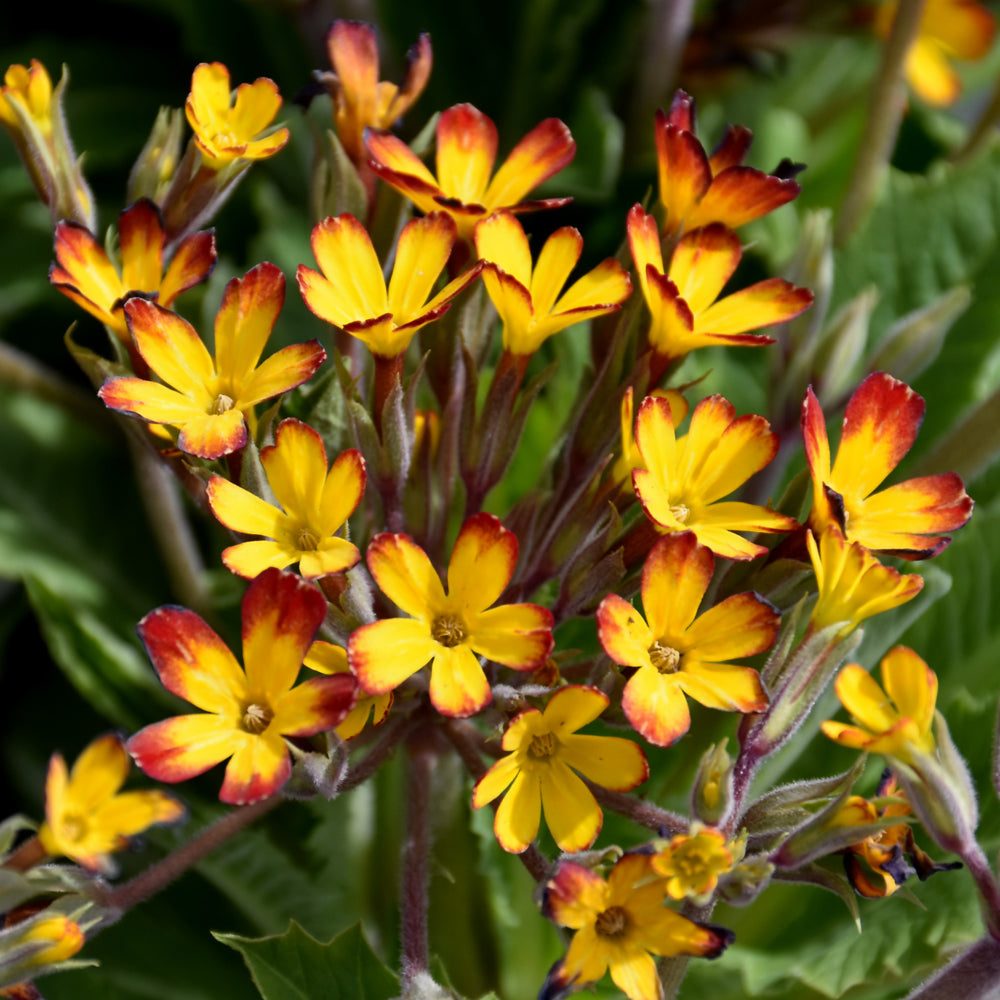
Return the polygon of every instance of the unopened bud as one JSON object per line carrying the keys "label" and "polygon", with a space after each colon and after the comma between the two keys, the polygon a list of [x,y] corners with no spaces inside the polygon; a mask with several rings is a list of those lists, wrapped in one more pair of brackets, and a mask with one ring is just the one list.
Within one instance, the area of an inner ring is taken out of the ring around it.
{"label": "unopened bud", "polygon": [[848,302],[835,316],[824,330],[813,363],[812,383],[816,386],[817,397],[823,406],[836,406],[857,383],[860,365],[867,342],[871,317],[878,300],[878,290],[869,288]]}
{"label": "unopened bud", "polygon": [[334,131],[327,130],[328,145],[325,156],[317,154],[314,161],[310,185],[311,202],[314,219],[318,220],[347,213],[363,219],[368,216],[368,194],[364,182]]}
{"label": "unopened bud", "polygon": [[184,123],[184,115],[181,110],[162,107],[158,113],[149,137],[133,167],[128,180],[128,201],[132,203],[143,197],[148,197],[158,204],[162,202],[172,182],[181,160]]}
{"label": "unopened bud", "polygon": [[732,803],[733,781],[733,762],[726,749],[728,738],[708,749],[701,759],[695,778],[691,794],[691,813],[704,823],[715,826],[722,826],[730,814]]}

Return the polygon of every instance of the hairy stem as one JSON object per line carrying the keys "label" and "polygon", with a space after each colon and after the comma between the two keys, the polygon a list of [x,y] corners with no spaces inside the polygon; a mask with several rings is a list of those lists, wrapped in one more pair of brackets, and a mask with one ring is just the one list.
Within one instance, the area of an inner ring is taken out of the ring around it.
{"label": "hairy stem", "polygon": [[408,746],[406,785],[407,790],[406,813],[406,836],[402,847],[401,920],[401,960],[404,989],[419,974],[427,971],[429,966],[428,911],[429,865],[431,846],[430,791],[436,755],[424,740],[413,740]]}

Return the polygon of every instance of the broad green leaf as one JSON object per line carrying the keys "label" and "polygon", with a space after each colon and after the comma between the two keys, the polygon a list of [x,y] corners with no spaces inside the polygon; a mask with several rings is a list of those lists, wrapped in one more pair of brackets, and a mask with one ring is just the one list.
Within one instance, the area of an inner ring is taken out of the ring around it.
{"label": "broad green leaf", "polygon": [[215,933],[216,939],[242,953],[255,984],[264,1000],[388,1000],[398,994],[398,981],[371,950],[358,923],[324,944],[311,937],[293,921],[284,935],[254,940],[233,934]]}

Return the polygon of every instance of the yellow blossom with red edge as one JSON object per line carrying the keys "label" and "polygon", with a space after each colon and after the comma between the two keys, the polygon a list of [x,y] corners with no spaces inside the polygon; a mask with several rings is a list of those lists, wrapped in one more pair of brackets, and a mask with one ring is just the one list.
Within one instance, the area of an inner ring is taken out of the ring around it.
{"label": "yellow blossom with red edge", "polygon": [[773,343],[773,337],[747,332],[780,323],[797,316],[812,304],[813,293],[779,278],[767,279],[720,299],[719,294],[735,272],[743,255],[739,237],[724,225],[716,223],[685,232],[676,245],[666,270],[656,220],[636,204],[629,212],[627,227],[629,242],[641,288],[652,318],[648,338],[651,349],[667,361],[677,360],[696,348],[714,345],[739,346],[760,346]]}
{"label": "yellow blossom with red edge", "polygon": [[735,416],[735,408],[719,394],[703,399],[693,411],[687,436],[676,436],[671,406],[667,400],[647,396],[640,405],[635,424],[635,444],[644,465],[632,471],[634,491],[646,515],[661,532],[692,531],[714,554],[735,559],[751,559],[766,552],[766,547],[748,541],[736,532],[770,532],[791,531],[798,525],[794,519],[756,504],[722,500],[769,463],[777,453],[778,441],[766,419],[757,415]]}
{"label": "yellow blossom with red edge", "polygon": [[494,831],[503,850],[521,854],[537,836],[543,811],[548,828],[560,849],[568,853],[584,850],[594,843],[603,823],[603,814],[593,794],[579,775],[604,788],[624,792],[641,784],[648,776],[648,765],[641,747],[629,740],[617,737],[578,734],[578,730],[596,719],[609,704],[608,696],[593,687],[569,686],[558,689],[542,712],[531,707],[512,720],[503,734],[502,747],[507,753],[478,780],[473,793],[472,807],[479,809],[507,791],[496,812]]}
{"label": "yellow blossom with red edge", "polygon": [[[946,106],[958,99],[962,88],[961,79],[951,64],[952,59],[975,61],[981,59],[988,53],[996,33],[996,18],[988,8],[975,0],[926,0],[921,16],[917,37],[906,55],[904,70],[908,84],[923,101],[936,106]],[[875,11],[874,30],[882,38],[888,37],[898,10],[898,0],[882,0]]]}
{"label": "yellow blossom with red edge", "polygon": [[455,219],[460,239],[470,241],[476,224],[501,209],[516,213],[563,206],[570,199],[521,200],[533,189],[566,166],[574,157],[576,145],[565,123],[553,118],[540,122],[515,147],[494,175],[499,136],[492,120],[470,104],[459,104],[444,111],[437,120],[436,178],[414,152],[398,138],[386,132],[369,133],[366,141],[372,169],[424,212],[445,211]]}
{"label": "yellow blossom with red edge", "polygon": [[164,271],[165,230],[159,209],[149,198],[142,198],[119,215],[120,269],[110,258],[107,251],[91,232],[79,223],[63,220],[55,227],[55,261],[49,272],[50,283],[113,331],[122,342],[129,343],[131,339],[124,313],[124,302],[130,294],[140,294],[169,309],[179,294],[208,277],[217,261],[213,231],[196,232],[181,241]]}
{"label": "yellow blossom with red edge", "polygon": [[752,132],[743,126],[730,126],[716,150],[709,156],[695,134],[694,99],[679,89],[674,98],[669,115],[660,110],[656,113],[655,129],[660,203],[666,211],[664,234],[693,229],[719,222],[733,230],[795,199],[801,188],[792,178],[793,168],[789,167],[783,174],[770,175],[742,164],[752,143]]}
{"label": "yellow blossom with red edge", "polygon": [[840,671],[834,685],[839,699],[852,717],[852,724],[826,720],[820,725],[824,735],[846,747],[889,756],[910,764],[916,757],[935,753],[936,742],[932,731],[937,695],[937,676],[913,650],[903,646],[896,646],[881,660],[881,669],[884,691],[861,665],[849,664]]}
{"label": "yellow blossom with red edge", "polygon": [[902,574],[893,568],[884,566],[860,543],[847,541],[837,525],[829,525],[818,538],[810,530],[806,534],[806,543],[816,578],[818,594],[810,619],[810,628],[814,630],[842,623],[841,637],[845,636],[862,621],[908,602],[922,589],[924,581],[918,574]]}
{"label": "yellow blossom with red edge", "polygon": [[327,357],[317,341],[285,347],[258,364],[284,300],[284,276],[274,264],[262,263],[227,284],[214,327],[215,357],[211,356],[194,328],[181,317],[139,296],[125,301],[126,320],[139,354],[162,383],[130,376],[108,377],[98,393],[108,407],[149,421],[179,428],[178,446],[182,451],[207,459],[216,459],[242,449],[248,441],[247,421],[254,421],[253,406],[308,381]]}
{"label": "yellow blossom with red edge", "polygon": [[698,901],[707,900],[718,884],[719,876],[731,870],[735,862],[734,855],[723,832],[711,827],[698,827],[689,833],[674,836],[667,845],[653,856],[651,866],[654,872],[667,880],[666,893],[671,899],[678,900],[690,897]]}
{"label": "yellow blossom with red edge", "polygon": [[172,783],[187,780],[228,759],[220,800],[243,806],[277,793],[291,775],[290,753],[284,738],[311,736],[334,728],[344,720],[357,699],[357,683],[352,676],[341,674],[313,678],[294,687],[302,664],[326,615],[327,603],[319,589],[296,575],[273,568],[264,571],[249,585],[242,602],[242,641],[245,670],[210,626],[196,613],[179,607],[161,607],[142,618],[137,631],[165,688],[203,711],[199,713],[175,717],[145,727],[128,741],[127,748],[141,769],[156,780]]}
{"label": "yellow blossom with red edge", "polygon": [[[370,696],[359,690],[358,701],[341,723],[334,728],[340,739],[350,740],[362,732],[370,716],[375,727],[385,721],[393,701],[392,693]],[[316,640],[311,646],[304,662],[307,667],[325,675],[342,674],[350,674],[350,669],[346,650],[342,647],[324,641]]]}
{"label": "yellow blossom with red edge", "polygon": [[553,647],[551,612],[537,605],[525,603],[494,606],[512,578],[518,553],[517,538],[492,515],[482,512],[466,520],[455,543],[447,571],[447,592],[427,554],[406,534],[377,534],[367,549],[367,567],[381,590],[409,617],[383,619],[356,629],[349,638],[348,655],[351,668],[367,694],[388,694],[432,660],[429,690],[431,702],[440,713],[458,718],[473,715],[492,701],[491,686],[477,657],[481,656],[522,672],[542,668]]}
{"label": "yellow blossom with red edge", "polygon": [[417,100],[427,84],[432,69],[432,54],[430,36],[422,33],[407,54],[405,76],[400,86],[378,79],[379,61],[375,30],[371,25],[358,21],[340,19],[334,22],[326,35],[326,45],[333,72],[316,74],[332,97],[337,134],[347,154],[355,164],[361,164],[368,158],[364,143],[365,128],[389,129]]}
{"label": "yellow blossom with red edge", "polygon": [[538,1000],[555,1000],[571,989],[598,982],[609,970],[614,984],[631,1000],[663,1000],[662,986],[653,956],[668,957],[686,955],[715,958],[735,939],[731,931],[720,927],[695,922],[664,906],[665,881],[652,872],[650,855],[628,853],[615,864],[606,880],[576,862],[562,861],[554,877],[546,883],[543,910],[553,922],[576,931],[565,956],[551,968]]}
{"label": "yellow blossom with red edge", "polygon": [[46,782],[46,817],[37,834],[47,854],[66,857],[91,870],[109,873],[115,869],[109,855],[128,847],[130,838],[157,824],[175,822],[184,816],[184,808],[175,798],[157,790],[120,792],[130,766],[130,758],[119,738],[113,734],[97,738],[84,750],[69,770],[61,754],[53,754],[50,760]]}
{"label": "yellow blossom with red edge", "polygon": [[241,534],[266,536],[261,540],[242,542],[223,550],[222,561],[232,573],[251,579],[270,566],[283,569],[297,562],[302,576],[310,578],[346,571],[360,560],[358,548],[338,534],[361,501],[366,483],[365,463],[359,451],[352,449],[341,453],[329,468],[323,440],[314,429],[297,419],[282,420],[275,433],[275,444],[261,450],[260,458],[277,506],[220,476],[212,476],[205,492],[212,512],[223,525]]}
{"label": "yellow blossom with red edge", "polygon": [[474,237],[477,254],[484,263],[483,279],[490,297],[502,321],[503,348],[513,355],[524,356],[534,354],[545,339],[568,326],[618,310],[631,293],[631,282],[622,265],[612,257],[607,259],[562,291],[582,252],[584,239],[574,227],[562,227],[548,237],[533,268],[528,239],[519,221],[508,211],[496,213],[476,226]]}
{"label": "yellow blossom with red edge", "polygon": [[288,128],[270,129],[282,103],[276,83],[267,78],[259,78],[252,84],[242,83],[232,93],[229,69],[221,63],[200,63],[193,72],[191,87],[185,106],[186,117],[194,135],[194,140],[203,157],[204,164],[213,170],[219,170],[237,160],[257,160],[270,157],[282,149],[290,137]]}
{"label": "yellow blossom with red edge", "polygon": [[[646,468],[635,446],[633,434],[634,416],[634,389],[630,386],[623,395],[620,410],[621,440],[621,453],[611,469],[611,478],[616,482],[621,482],[625,489],[632,493],[632,470],[636,468]],[[689,411],[689,404],[683,395],[677,390],[654,389],[649,395],[667,399],[675,430],[686,417]]]}
{"label": "yellow blossom with red edge", "polygon": [[751,592],[733,595],[698,616],[698,612],[714,572],[713,554],[690,531],[664,536],[652,548],[643,567],[641,589],[645,618],[616,593],[606,596],[596,611],[599,641],[607,655],[619,665],[638,668],[625,685],[621,707],[632,726],[651,743],[667,747],[685,734],[692,723],[685,695],[712,709],[755,713],[767,707],[768,699],[756,670],[724,661],[759,654],[772,646],[781,620],[774,608]]}
{"label": "yellow blossom with red edge", "polygon": [[362,341],[376,355],[390,359],[405,351],[417,330],[446,313],[452,300],[478,275],[481,265],[475,264],[433,295],[434,287],[448,260],[457,235],[453,219],[440,211],[409,222],[400,233],[391,277],[387,286],[379,260],[365,227],[350,213],[325,219],[312,230],[311,244],[320,272],[299,264],[297,279],[302,298],[313,313]]}
{"label": "yellow blossom with red edge", "polygon": [[847,403],[836,459],[832,463],[824,416],[812,389],[808,389],[802,411],[802,427],[814,494],[809,524],[817,534],[830,524],[836,524],[848,540],[858,542],[870,550],[908,559],[928,558],[939,554],[951,540],[938,534],[959,529],[971,518],[973,504],[960,477],[953,473],[923,476],[875,492],[911,448],[917,436],[925,411],[924,399],[903,382],[882,371],[866,377]]}

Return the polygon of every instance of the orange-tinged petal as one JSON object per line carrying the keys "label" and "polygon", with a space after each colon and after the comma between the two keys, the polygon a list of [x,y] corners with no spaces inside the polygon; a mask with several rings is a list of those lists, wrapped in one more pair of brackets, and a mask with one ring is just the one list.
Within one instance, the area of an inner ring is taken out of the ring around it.
{"label": "orange-tinged petal", "polygon": [[642,571],[642,599],[652,638],[678,640],[693,622],[710,583],[714,569],[714,560],[710,550],[699,543],[694,533],[688,531],[668,535],[658,540],[648,554]]}
{"label": "orange-tinged petal", "polygon": [[933,37],[956,57],[965,60],[978,60],[987,54],[996,33],[996,19],[988,8],[976,0],[933,0],[925,5],[920,27],[921,34]]}
{"label": "orange-tinged petal", "polygon": [[693,208],[704,195],[712,181],[712,172],[704,149],[693,133],[686,127],[679,127],[661,110],[657,110],[655,124],[655,135],[658,169],[658,188],[661,202],[666,211],[666,227],[670,232],[681,226]]}
{"label": "orange-tinged petal", "polygon": [[[179,427],[190,421],[206,418],[206,406],[200,406],[188,396],[166,386],[139,378],[123,376],[112,376],[105,380],[97,394],[109,408],[132,414],[146,420]],[[242,414],[235,410],[241,422]]]}
{"label": "orange-tinged petal", "polygon": [[542,771],[539,778],[542,808],[547,826],[557,844],[564,852],[571,853],[589,848],[595,841],[603,823],[603,814],[594,796],[579,777],[569,768],[560,755],[551,759],[549,767]]}
{"label": "orange-tinged petal", "polygon": [[212,513],[226,527],[244,534],[259,535],[274,539],[282,535],[289,519],[281,510],[246,490],[219,476],[213,476],[207,485],[206,496]]}
{"label": "orange-tinged petal", "polygon": [[163,270],[163,249],[165,238],[160,211],[152,200],[143,197],[119,215],[119,235],[122,265],[122,285],[127,292],[156,292],[160,287]]}
{"label": "orange-tinged petal", "polygon": [[198,401],[211,399],[207,387],[215,375],[213,360],[194,328],[181,317],[149,300],[134,296],[125,302],[126,320],[138,350],[152,371],[167,384]]}
{"label": "orange-tinged petal", "polygon": [[743,126],[729,125],[718,145],[709,158],[710,165],[713,175],[718,174],[729,167],[742,164],[752,143],[753,136],[751,131]]}
{"label": "orange-tinged petal", "polygon": [[556,924],[573,929],[580,929],[594,921],[596,915],[610,905],[608,884],[596,873],[582,865],[569,861],[563,861],[559,866],[553,878],[546,884],[544,910]]}
{"label": "orange-tinged petal", "polygon": [[652,267],[655,272],[662,275],[665,271],[658,227],[655,218],[643,210],[641,205],[635,204],[627,215],[627,235],[636,271],[644,296],[648,303],[651,297],[647,282],[648,267]]}
{"label": "orange-tinged petal", "polygon": [[[553,306],[555,317],[560,320],[560,326],[565,325],[564,320],[569,319],[574,323],[618,309],[631,293],[631,280],[622,265],[615,258],[607,258],[571,285]],[[535,306],[536,312],[541,312],[536,299]]]}
{"label": "orange-tinged petal", "polygon": [[314,340],[300,344],[294,344],[281,349],[270,356],[251,373],[241,388],[236,405],[245,410],[260,402],[274,397],[299,386],[311,378],[318,370],[326,359],[326,351]]}
{"label": "orange-tinged petal", "polygon": [[534,315],[530,294],[523,285],[510,275],[487,262],[482,271],[483,281],[492,302],[498,313],[503,324],[502,337],[504,348],[514,355],[531,355],[538,348],[540,341],[533,336]]}
{"label": "orange-tinged petal", "polygon": [[[732,407],[720,397],[709,397],[695,408],[685,445],[684,462],[681,473],[688,489],[707,505],[730,494],[773,460],[778,448],[778,438],[770,429],[768,421],[760,415],[748,414],[732,419]],[[728,425],[722,429],[726,412],[730,418]]]}
{"label": "orange-tinged petal", "polygon": [[373,538],[367,549],[368,568],[381,590],[405,613],[418,618],[434,616],[445,604],[444,589],[436,571],[424,551],[405,534],[380,533]]}
{"label": "orange-tinged petal", "polygon": [[330,537],[321,541],[316,550],[299,552],[300,574],[307,578],[313,578],[329,574],[340,573],[356,565],[360,560],[360,553],[356,546],[339,537]]}
{"label": "orange-tinged petal", "polygon": [[960,95],[962,87],[961,79],[948,60],[945,51],[937,41],[929,38],[918,38],[907,53],[905,64],[905,72],[907,81],[919,97],[927,103],[936,106],[943,107],[954,103]]}
{"label": "orange-tinged petal", "polygon": [[250,737],[237,727],[238,716],[227,718],[213,714],[198,714],[173,717],[146,727],[129,739],[126,746],[138,766],[148,775],[159,781],[177,783],[200,774],[229,757]]}
{"label": "orange-tinged petal", "polygon": [[331,643],[321,640],[315,640],[310,648],[303,663],[311,669],[320,673],[328,675],[339,673],[346,673],[350,670],[348,662],[346,649]]}
{"label": "orange-tinged petal", "polygon": [[677,444],[670,405],[668,401],[659,397],[647,396],[639,406],[635,427],[635,442],[646,467],[658,483],[662,483],[665,491],[670,492],[668,484],[673,477],[677,462]]}
{"label": "orange-tinged petal", "polygon": [[678,681],[678,674],[662,675],[653,666],[642,666],[628,681],[622,694],[622,708],[631,725],[650,743],[660,746],[670,746],[689,730],[691,721],[687,703]]}
{"label": "orange-tinged petal", "polygon": [[600,604],[596,613],[599,640],[605,652],[614,662],[624,666],[639,666],[648,663],[648,650],[654,638],[643,617],[627,602],[616,594],[609,594]]}
{"label": "orange-tinged petal", "polygon": [[496,127],[490,119],[471,104],[457,104],[443,112],[438,120],[436,161],[439,186],[444,194],[467,204],[483,204],[496,155],[498,139]]}
{"label": "orange-tinged petal", "polygon": [[550,699],[543,714],[545,729],[555,734],[560,739],[568,733],[572,733],[593,721],[602,713],[609,703],[609,697],[594,687],[571,685],[559,689]]}
{"label": "orange-tinged petal", "polygon": [[430,697],[435,709],[443,715],[462,718],[475,714],[491,702],[492,695],[489,683],[477,658],[471,649],[465,645],[450,647],[438,645],[432,663],[430,683]]}
{"label": "orange-tinged petal", "polygon": [[654,959],[646,952],[636,949],[626,951],[609,962],[609,969],[612,980],[631,1000],[659,1000],[662,996],[662,988]]}
{"label": "orange-tinged petal", "polygon": [[884,692],[865,669],[856,664],[849,664],[842,669],[835,680],[835,689],[840,701],[857,722],[871,732],[880,733],[891,729],[899,720],[899,715],[892,707]]}
{"label": "orange-tinged petal", "polygon": [[758,654],[770,648],[775,640],[781,617],[775,608],[753,593],[743,593],[730,596],[698,617],[686,632],[685,639],[697,652],[698,659],[719,662]]}
{"label": "orange-tinged petal", "polygon": [[109,799],[120,789],[128,774],[130,759],[117,734],[111,734],[95,740],[85,748],[74,763],[68,779],[74,803],[84,812],[90,812]]}
{"label": "orange-tinged petal", "polygon": [[[767,532],[792,531],[799,525],[795,519],[760,506],[738,501],[727,501],[713,504],[698,511],[698,520],[694,528],[699,537],[703,531],[710,533],[717,528],[738,531]],[[713,552],[717,555],[724,554],[713,547]],[[737,543],[745,543],[745,539],[738,539]]]}
{"label": "orange-tinged petal", "polygon": [[520,222],[509,212],[497,212],[476,225],[474,237],[477,254],[481,260],[491,263],[510,276],[528,292],[530,302],[532,282],[532,261],[528,239]]}
{"label": "orange-tinged petal", "polygon": [[538,779],[533,775],[523,771],[516,777],[498,807],[494,822],[494,832],[501,847],[509,853],[522,853],[537,836],[541,817],[541,797]]}
{"label": "orange-tinged petal", "polygon": [[[690,526],[698,538],[699,542],[720,557],[736,560],[750,560],[766,554],[767,547],[749,541],[729,528],[700,523]],[[760,530],[747,525],[736,523],[737,530]],[[708,510],[713,512],[719,507],[730,506],[723,504],[716,504]],[[747,508],[751,505],[741,505]]]}
{"label": "orange-tinged petal", "polygon": [[762,687],[758,673],[751,668],[735,666],[730,664],[704,662],[696,659],[686,659],[683,668],[677,675],[679,685],[685,694],[707,707],[723,711],[760,712],[768,706],[768,698]]}
{"label": "orange-tinged petal", "polygon": [[474,809],[478,809],[493,801],[507,789],[520,771],[516,755],[508,754],[500,759],[488,769],[477,782],[473,790],[472,804]]}
{"label": "orange-tinged petal", "polygon": [[238,576],[251,580],[268,568],[285,569],[297,562],[302,554],[289,546],[270,540],[260,540],[241,543],[225,548],[222,553],[222,561],[228,570]]}
{"label": "orange-tinged petal", "polygon": [[800,192],[800,186],[792,179],[773,176],[752,168],[743,166],[734,166],[725,169],[714,177],[709,188],[700,202],[686,215],[685,226],[692,228],[720,222],[733,229],[768,213],[794,199]]}
{"label": "orange-tinged petal", "polygon": [[484,203],[488,209],[493,209],[514,206],[530,191],[568,165],[575,155],[576,145],[566,125],[558,119],[551,118],[543,121],[533,129],[516,145],[490,182],[484,197]]}
{"label": "orange-tinged petal", "polygon": [[420,210],[428,213],[438,209],[436,198],[442,193],[437,181],[425,165],[404,142],[387,132],[369,132],[366,136],[365,143],[371,158],[368,163],[377,175],[410,198]]}
{"label": "orange-tinged petal", "polygon": [[102,322],[124,326],[124,319],[111,316],[113,308],[125,291],[120,277],[104,249],[85,226],[70,220],[63,220],[56,225],[54,246],[57,265],[50,270],[49,281],[67,295],[73,289],[80,297],[71,296]]}
{"label": "orange-tinged petal", "polygon": [[250,380],[268,340],[284,302],[285,280],[281,270],[268,261],[255,266],[241,278],[233,278],[226,286],[214,326],[216,367],[220,377],[229,381],[237,391],[243,382]]}
{"label": "orange-tinged petal", "polygon": [[[314,524],[319,510],[328,471],[326,450],[321,436],[309,425],[295,419],[286,419],[279,424],[275,433],[275,444],[262,449],[260,456],[270,486],[278,502],[286,513]],[[226,525],[245,532],[275,537],[274,531],[261,531],[230,525]],[[334,526],[333,530],[340,526],[342,520]]]}
{"label": "orange-tinged petal", "polygon": [[205,621],[193,612],[182,608],[167,606],[152,611],[139,622],[137,630],[161,682],[172,693],[209,712],[237,716],[247,692],[245,677],[232,653]]}
{"label": "orange-tinged petal", "polygon": [[543,246],[531,276],[529,288],[535,314],[540,317],[548,315],[552,310],[558,297],[580,257],[583,247],[583,238],[575,227],[562,227],[550,235]]}
{"label": "orange-tinged petal", "polygon": [[238,409],[233,409],[220,414],[203,415],[185,422],[182,427],[178,439],[178,447],[186,453],[213,460],[238,451],[246,445],[248,434],[243,413]]}
{"label": "orange-tinged petal", "polygon": [[282,735],[304,737],[332,729],[345,718],[357,702],[359,690],[356,679],[349,673],[339,673],[321,677],[316,677],[299,684],[283,695],[274,704],[274,715],[271,725]]}
{"label": "orange-tinged petal", "polygon": [[94,816],[94,824],[121,837],[132,837],[154,825],[174,822],[185,816],[185,809],[179,801],[159,790],[125,792],[117,795],[96,809]]}
{"label": "orange-tinged petal", "polygon": [[713,303],[738,266],[742,256],[742,250],[739,238],[731,230],[720,224],[715,224],[687,232],[678,243],[669,265],[669,276],[676,285],[680,294],[696,317]]}
{"label": "orange-tinged petal", "polygon": [[857,727],[831,720],[827,720],[820,723],[821,732],[829,738],[851,749],[866,750],[874,743],[875,737],[870,733]]}
{"label": "orange-tinged petal", "polygon": [[822,484],[830,480],[831,468],[831,455],[825,421],[820,405],[811,386],[807,388],[802,410],[801,424],[807,460],[815,490],[822,489]]}
{"label": "orange-tinged petal", "polygon": [[646,780],[649,770],[645,755],[637,744],[625,738],[605,736],[573,734],[563,737],[559,755],[559,759],[594,783],[614,791],[629,791]]}
{"label": "orange-tinged petal", "polygon": [[904,646],[895,646],[881,661],[882,677],[886,693],[895,704],[900,715],[912,719],[922,733],[928,732],[933,724],[938,685],[937,676],[914,651]]}
{"label": "orange-tinged petal", "polygon": [[263,696],[273,708],[293,685],[327,609],[326,599],[318,588],[294,574],[271,568],[257,576],[245,592],[242,603],[242,642],[248,689],[251,697]]}
{"label": "orange-tinged petal", "polygon": [[357,508],[364,493],[366,482],[366,465],[360,452],[354,449],[349,449],[338,456],[331,465],[324,484],[320,501],[320,517],[316,523],[322,535],[331,535],[340,528]]}
{"label": "orange-tinged petal", "polygon": [[755,284],[724,298],[712,305],[697,317],[696,324],[699,331],[719,336],[737,334],[784,322],[800,314],[813,303],[813,293],[806,288],[799,288],[780,278],[772,278]]}
{"label": "orange-tinged petal", "polygon": [[477,654],[517,670],[534,670],[543,667],[553,648],[552,626],[554,622],[550,611],[540,606],[532,604],[500,605],[480,613],[467,621],[469,628],[468,644]]}
{"label": "orange-tinged petal", "polygon": [[474,515],[464,522],[452,552],[447,575],[449,597],[460,605],[463,612],[475,614],[491,606],[500,596],[510,581],[517,561],[518,547],[516,535],[504,528],[497,516],[485,512]]}
{"label": "orange-tinged petal", "polygon": [[235,751],[226,769],[224,781],[219,796],[221,801],[235,805],[246,805],[274,795],[287,781],[291,774],[291,763],[287,746],[279,734],[270,729],[259,735],[253,736],[246,734],[241,744]]}
{"label": "orange-tinged petal", "polygon": [[395,326],[403,326],[418,317],[425,306],[441,273],[446,265],[457,235],[456,224],[446,213],[436,212],[419,219],[412,220],[403,228],[398,241],[392,275],[388,288],[387,311],[392,312]]}
{"label": "orange-tinged petal", "polygon": [[682,299],[674,282],[648,265],[646,273],[647,305],[651,315],[651,323],[648,335],[649,342],[655,353],[670,359],[679,358],[695,348],[709,345],[715,342],[713,338],[695,332],[695,317],[689,305]]}
{"label": "orange-tinged petal", "polygon": [[542,713],[538,709],[530,708],[523,711],[510,721],[502,736],[501,745],[505,751],[516,751],[527,741],[539,733],[548,731],[548,727],[542,717]]}
{"label": "orange-tinged petal", "polygon": [[217,257],[214,231],[202,231],[191,234],[178,246],[159,287],[159,302],[168,308],[180,293],[207,278],[214,269]]}
{"label": "orange-tinged petal", "polygon": [[426,665],[441,647],[431,637],[427,625],[414,619],[396,618],[382,620],[363,626],[352,633],[347,646],[350,664],[362,687],[369,694],[383,694],[393,690],[414,673]]}

